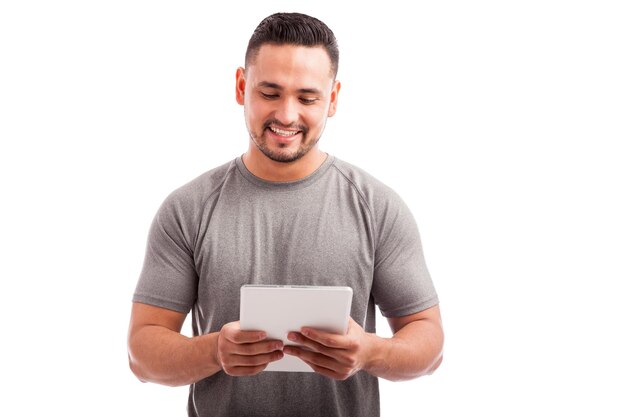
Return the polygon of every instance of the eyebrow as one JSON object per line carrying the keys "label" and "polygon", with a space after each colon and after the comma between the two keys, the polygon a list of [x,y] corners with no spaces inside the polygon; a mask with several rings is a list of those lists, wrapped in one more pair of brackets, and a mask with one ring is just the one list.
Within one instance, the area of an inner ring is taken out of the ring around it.
{"label": "eyebrow", "polygon": [[[258,83],[257,87],[266,88],[277,89],[275,90],[283,91],[284,89],[285,88],[275,83],[266,81],[262,81]],[[297,90],[297,92],[303,94],[311,94],[320,95],[322,94],[320,90],[315,88],[301,88]]]}

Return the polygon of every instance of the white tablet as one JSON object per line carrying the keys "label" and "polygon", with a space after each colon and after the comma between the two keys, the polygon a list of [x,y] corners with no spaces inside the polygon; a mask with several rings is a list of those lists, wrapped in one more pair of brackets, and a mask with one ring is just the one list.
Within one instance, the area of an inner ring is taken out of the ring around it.
{"label": "white tablet", "polygon": [[[285,345],[297,345],[286,338],[290,331],[299,332],[302,327],[310,327],[338,334],[347,334],[352,298],[352,291],[351,287],[331,286],[245,285],[241,287],[240,312],[240,325],[242,330],[266,331],[268,339],[282,340]],[[297,357],[285,355],[281,360],[270,363],[265,371],[313,372],[313,369]]]}

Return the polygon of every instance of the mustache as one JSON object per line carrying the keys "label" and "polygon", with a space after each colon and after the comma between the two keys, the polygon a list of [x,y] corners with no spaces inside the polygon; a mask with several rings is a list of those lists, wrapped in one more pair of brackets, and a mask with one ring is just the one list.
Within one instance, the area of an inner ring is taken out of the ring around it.
{"label": "mustache", "polygon": [[268,128],[273,125],[275,127],[285,130],[296,130],[301,131],[305,136],[309,129],[307,126],[294,123],[288,125],[284,125],[276,119],[269,119],[264,123],[263,128],[264,130]]}

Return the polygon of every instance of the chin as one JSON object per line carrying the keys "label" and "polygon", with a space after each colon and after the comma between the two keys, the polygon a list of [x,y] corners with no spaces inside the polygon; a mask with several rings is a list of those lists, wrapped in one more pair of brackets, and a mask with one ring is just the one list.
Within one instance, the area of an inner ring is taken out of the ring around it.
{"label": "chin", "polygon": [[278,152],[263,152],[268,158],[275,162],[284,163],[291,163],[296,161],[302,158],[305,154],[286,154]]}

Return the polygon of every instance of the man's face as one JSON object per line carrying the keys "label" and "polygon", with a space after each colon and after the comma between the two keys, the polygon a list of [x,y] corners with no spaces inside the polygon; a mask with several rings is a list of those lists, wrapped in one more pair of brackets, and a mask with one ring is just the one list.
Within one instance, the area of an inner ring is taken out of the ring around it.
{"label": "man's face", "polygon": [[323,47],[310,47],[266,44],[261,47],[256,57],[245,71],[241,67],[237,72],[237,101],[244,106],[245,120],[251,139],[262,153],[273,161],[282,162],[292,162],[301,158],[316,145],[324,129],[327,118],[335,114],[340,83],[334,82],[329,56]]}

